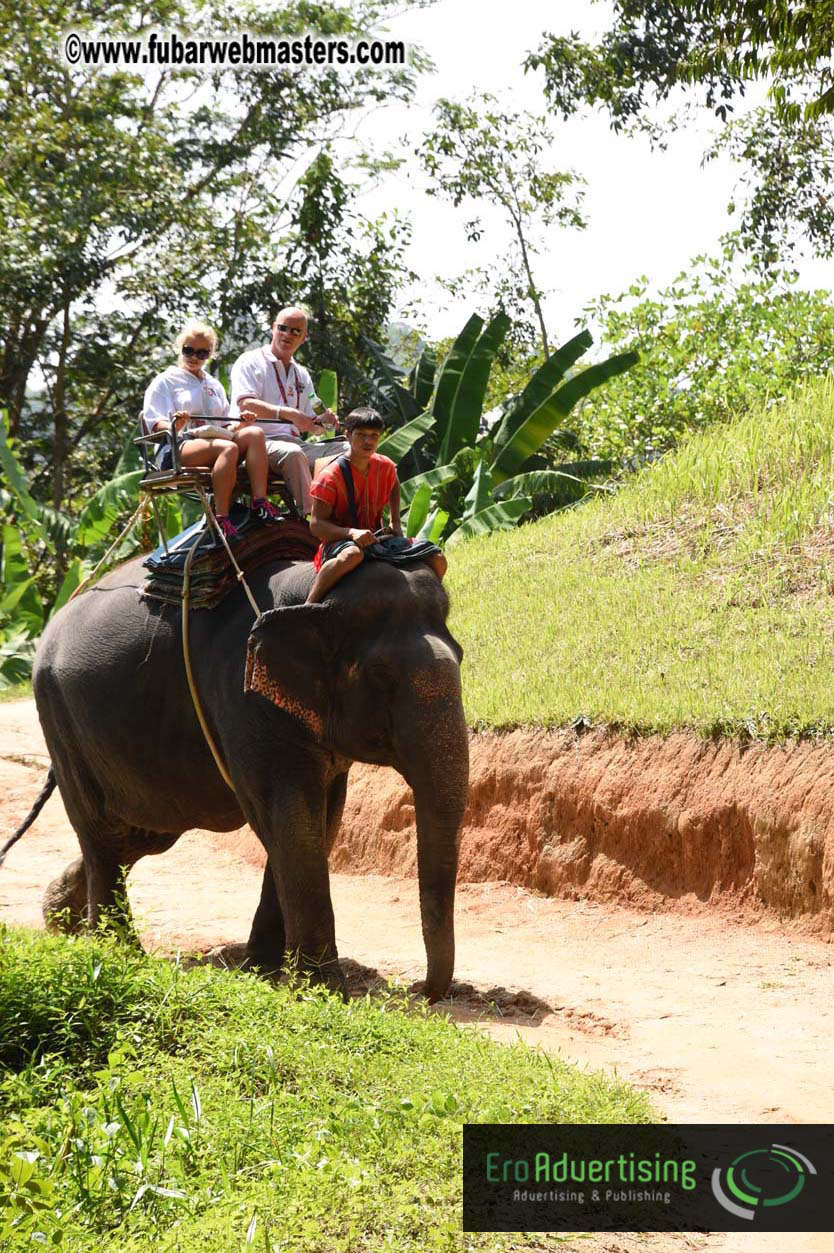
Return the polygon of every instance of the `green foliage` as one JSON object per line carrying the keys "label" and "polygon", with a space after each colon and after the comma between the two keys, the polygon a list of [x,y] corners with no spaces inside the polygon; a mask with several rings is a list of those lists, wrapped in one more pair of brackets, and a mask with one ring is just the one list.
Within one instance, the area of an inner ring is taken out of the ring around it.
{"label": "green foliage", "polygon": [[[430,179],[428,194],[447,197],[455,206],[471,204],[475,208],[480,200],[499,206],[512,230],[515,247],[509,257],[502,257],[501,278],[496,286],[493,278],[487,284],[498,309],[515,317],[527,307],[527,317],[534,315],[544,357],[549,355],[548,337],[541,304],[541,294],[534,279],[533,262],[544,232],[556,224],[583,228],[581,180],[574,172],[546,170],[543,156],[555,140],[545,120],[526,113],[503,112],[494,97],[486,93],[464,104],[441,98],[434,107],[435,128],[427,134],[418,152],[423,167]],[[484,227],[477,216],[465,223],[469,240],[480,240]]]}
{"label": "green foliage", "polygon": [[801,380],[827,371],[834,356],[834,309],[827,293],[797,290],[785,277],[740,278],[729,254],[720,259],[699,258],[667,288],[652,296],[645,278],[619,298],[603,297],[585,311],[602,324],[604,341],[613,349],[637,347],[641,354],[640,364],[585,401],[575,420],[582,443],[595,456],[641,460],[669,448],[690,433],[784,397]]}
{"label": "green foliage", "polygon": [[323,369],[318,373],[317,388],[317,395],[324,405],[334,411],[338,411],[339,398],[338,393],[338,376],[335,370],[329,369]]}
{"label": "green foliage", "polygon": [[[0,14],[0,38],[6,53],[0,91],[4,149],[0,197],[0,405],[6,405],[25,468],[38,474],[32,492],[58,509],[84,495],[89,481],[105,480],[151,375],[171,361],[170,339],[186,317],[198,314],[218,324],[228,357],[250,342],[274,311],[272,278],[289,253],[287,283],[296,284],[302,251],[325,260],[335,279],[322,307],[334,315],[335,349],[348,351],[339,316],[349,302],[352,316],[373,330],[384,322],[393,264],[394,225],[370,225],[351,253],[352,232],[339,178],[324,178],[325,153],[314,162],[301,196],[286,208],[284,184],[292,164],[337,134],[345,117],[360,106],[409,98],[422,57],[405,67],[352,73],[339,66],[289,67],[256,74],[181,68],[154,76],[69,66],[61,56],[65,32],[100,36],[103,9],[91,0],[31,0],[24,15],[7,4]],[[218,0],[210,9],[210,34],[291,35],[311,31],[354,38],[378,29],[395,0],[361,0],[349,6],[293,0],[277,9],[234,0]],[[209,12],[199,0],[116,0],[106,8],[106,34],[111,39],[156,30],[205,31]],[[333,217],[314,221],[314,190]],[[341,364],[320,359],[315,337],[309,358],[316,366]]]}
{"label": "green foliage", "polygon": [[[3,513],[9,518],[2,527],[2,551],[0,555],[0,688],[16,685],[29,677],[37,638],[49,617],[58,611],[108,548],[113,528],[124,523],[136,508],[141,470],[129,470],[106,483],[92,496],[75,520],[38,502],[32,497],[28,480],[7,437],[6,416],[0,412],[0,462],[10,489]],[[124,559],[135,551],[138,537],[127,537],[115,559]],[[60,561],[53,561],[60,550]]]}
{"label": "green foliage", "polygon": [[[410,391],[391,360],[376,346],[372,346],[381,377],[376,394],[388,402],[397,420],[418,406],[414,388],[431,395],[427,411],[398,428],[380,444],[380,450],[398,460],[425,432],[428,436],[421,455],[425,459],[431,446],[435,465],[404,479],[401,484],[402,506],[407,510],[407,534],[419,534],[427,523],[434,534],[455,541],[492,530],[512,528],[534,505],[534,499],[525,495],[524,481],[539,498],[541,513],[564,502],[564,483],[578,484],[586,472],[586,463],[564,463],[531,480],[525,476],[548,466],[534,461],[550,439],[577,447],[576,437],[556,427],[578,401],[598,386],[633,366],[638,355],[630,350],[567,377],[567,372],[593,342],[586,330],[554,353],[535,373],[521,394],[509,399],[497,424],[488,429],[482,412],[491,369],[509,327],[509,319],[499,312],[488,324],[474,313],[450,347],[429,391],[432,376],[424,356],[410,375]],[[511,482],[499,491],[504,480]]]}
{"label": "green foliage", "polygon": [[829,189],[834,181],[834,126],[829,118],[781,120],[772,109],[756,109],[728,125],[706,153],[706,161],[728,153],[742,168],[740,185],[727,211],[736,212],[735,198],[740,200],[738,231],[739,244],[763,269],[776,269],[784,257],[796,251],[801,240],[807,241],[817,255],[830,257],[834,249],[834,209]]}
{"label": "green foliage", "polygon": [[610,27],[594,45],[573,36],[545,35],[538,49],[527,57],[525,67],[544,73],[544,91],[553,108],[565,118],[585,106],[606,108],[615,130],[644,130],[658,143],[687,116],[658,121],[657,105],[678,102],[682,88],[726,122],[743,100],[751,79],[770,79],[770,106],[744,117],[722,143],[746,163],[744,181],[751,188],[741,219],[742,240],[757,260],[767,267],[779,261],[774,244],[792,247],[791,232],[798,226],[824,255],[832,254],[829,204],[834,135],[827,119],[834,109],[830,62],[834,41],[834,2],[827,0],[681,0],[614,0]]}
{"label": "green foliage", "polygon": [[[409,240],[409,225],[395,214],[370,221],[356,203],[363,184],[349,181],[345,169],[340,170],[330,149],[324,146],[306,169],[288,203],[289,217],[281,236],[281,267],[267,266],[259,258],[251,258],[248,271],[223,296],[223,324],[234,326],[268,326],[272,314],[283,306],[302,304],[311,312],[307,339],[297,356],[317,379],[326,368],[335,371],[340,381],[344,413],[367,400],[364,391],[368,339],[382,338],[397,287],[411,277],[402,260]],[[268,253],[272,245],[265,239],[261,247]]]}
{"label": "green foliage", "polygon": [[[257,978],[150,958],[100,937],[71,939],[4,930],[0,936],[0,1019],[12,1028],[2,1035],[0,1098],[0,1242],[12,1251],[50,1240],[70,1248],[116,1247],[127,1253],[200,1247],[207,1253],[283,1245],[312,1253],[460,1248],[461,1127],[465,1121],[646,1122],[651,1114],[645,1098],[616,1081],[578,1071],[520,1045],[502,1048],[471,1029],[462,1029],[394,989],[348,1004],[318,989],[272,985]],[[471,1248],[509,1249],[513,1238],[472,1236]],[[556,1249],[560,1236],[542,1245]]]}
{"label": "green foliage", "polygon": [[612,25],[595,47],[583,44],[577,35],[561,39],[546,34],[538,51],[527,58],[526,68],[545,70],[545,92],[562,113],[572,113],[579,98],[606,105],[620,126],[642,113],[650,105],[667,99],[676,86],[696,85],[703,93],[704,103],[724,118],[751,79],[769,77],[773,79],[772,93],[782,115],[793,119],[800,113],[803,96],[807,101],[806,112],[811,117],[834,111],[834,90],[830,82],[829,64],[834,48],[834,3],[830,0],[756,0],[621,0],[614,0]]}
{"label": "green foliage", "polygon": [[457,547],[447,575],[452,599],[451,628],[465,651],[465,702],[469,724],[567,726],[578,718],[648,734],[690,729],[702,734],[773,740],[834,735],[831,707],[834,661],[828,642],[834,630],[834,565],[831,561],[834,379],[813,380],[783,402],[759,405],[743,417],[693,435],[679,449],[629,479],[617,493],[505,534],[495,534]]}

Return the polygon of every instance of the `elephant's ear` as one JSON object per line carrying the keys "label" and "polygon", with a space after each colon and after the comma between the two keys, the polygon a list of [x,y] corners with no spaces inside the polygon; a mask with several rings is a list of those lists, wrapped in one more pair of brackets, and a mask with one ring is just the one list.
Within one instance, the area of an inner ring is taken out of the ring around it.
{"label": "elephant's ear", "polygon": [[250,633],[248,641],[244,691],[257,692],[300,722],[318,739],[322,736],[330,710],[332,684],[335,680],[334,663],[340,635],[337,608],[331,604],[307,604],[273,609],[261,615]]}

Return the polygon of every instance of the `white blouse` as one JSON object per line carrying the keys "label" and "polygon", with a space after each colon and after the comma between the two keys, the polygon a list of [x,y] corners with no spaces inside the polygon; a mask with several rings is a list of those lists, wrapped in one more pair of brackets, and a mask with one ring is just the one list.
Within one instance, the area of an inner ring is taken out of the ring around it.
{"label": "white blouse", "polygon": [[215,418],[222,418],[228,416],[229,406],[224,388],[219,381],[204,371],[201,378],[180,367],[170,367],[153,379],[144,394],[143,415],[150,431],[157,422],[168,423],[172,413],[182,411],[197,415]]}

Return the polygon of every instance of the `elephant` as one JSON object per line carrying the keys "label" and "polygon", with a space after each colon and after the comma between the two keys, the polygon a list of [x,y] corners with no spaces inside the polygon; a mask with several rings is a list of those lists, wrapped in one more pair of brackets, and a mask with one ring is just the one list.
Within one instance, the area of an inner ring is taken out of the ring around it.
{"label": "elephant", "polygon": [[38,646],[33,673],[34,694],[57,785],[83,853],[47,890],[48,909],[93,926],[119,912],[130,931],[124,877],[139,858],[167,850],[186,829],[233,830],[248,822],[269,856],[244,964],[274,973],[288,957],[315,981],[345,990],[336,947],[327,858],[340,826],[350,765],[357,761],[393,766],[412,788],[415,802],[420,909],[427,962],[424,992],[431,1001],[444,997],[454,968],[454,900],[459,840],[468,784],[468,737],[461,699],[461,648],[447,629],[448,597],[434,573],[422,563],[400,568],[370,561],[334,588],[321,604],[304,604],[314,571],[307,561],[272,560],[247,578],[261,615],[257,618],[239,586],[215,608],[190,612],[191,661],[199,699],[234,788],[225,783],[200,728],[185,675],[180,608],[141,598],[141,558],[118,568],[61,609],[49,623]]}

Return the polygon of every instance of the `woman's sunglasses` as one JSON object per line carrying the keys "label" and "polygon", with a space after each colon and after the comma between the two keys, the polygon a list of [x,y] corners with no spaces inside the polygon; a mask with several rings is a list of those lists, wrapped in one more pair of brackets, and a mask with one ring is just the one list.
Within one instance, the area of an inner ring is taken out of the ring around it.
{"label": "woman's sunglasses", "polygon": [[205,360],[211,355],[211,351],[209,349],[201,348],[195,348],[189,345],[184,345],[181,350],[182,354],[187,357],[195,357],[198,359]]}

